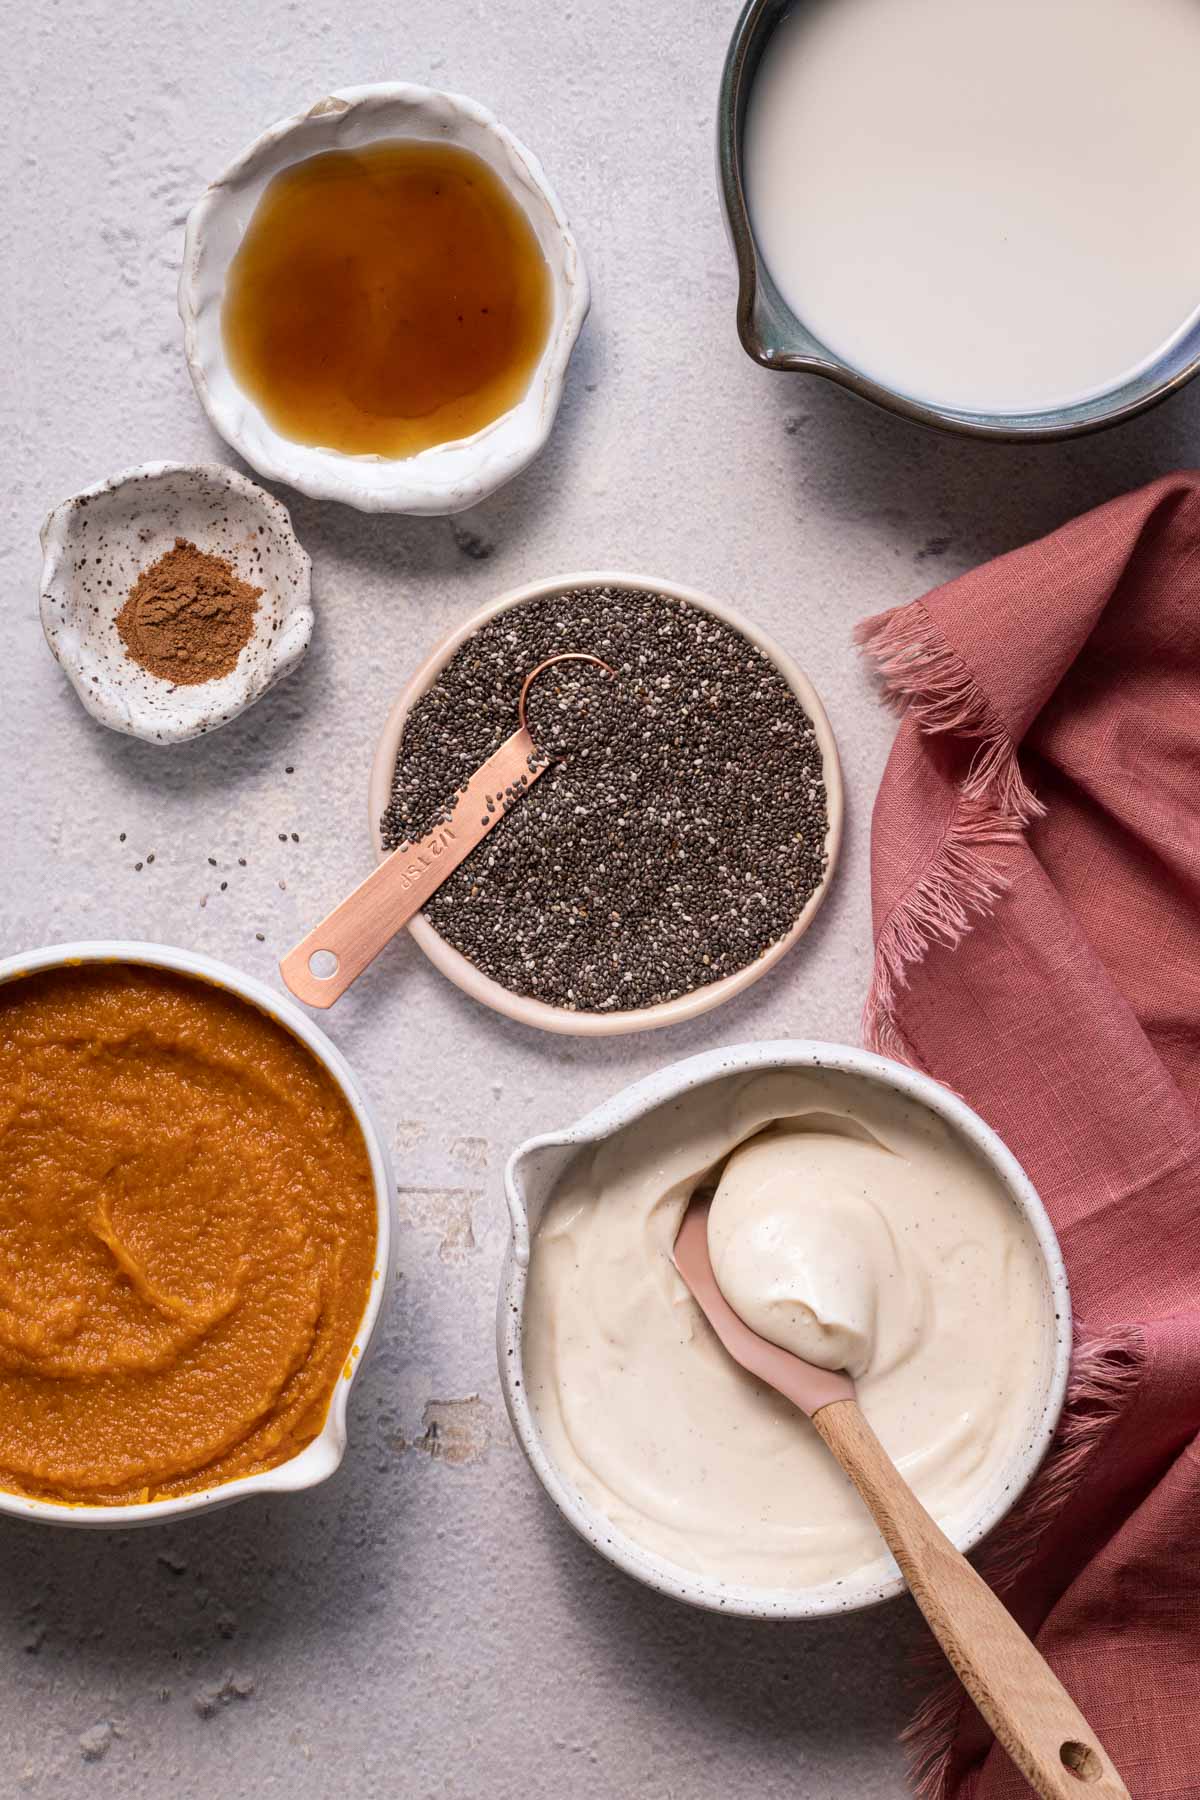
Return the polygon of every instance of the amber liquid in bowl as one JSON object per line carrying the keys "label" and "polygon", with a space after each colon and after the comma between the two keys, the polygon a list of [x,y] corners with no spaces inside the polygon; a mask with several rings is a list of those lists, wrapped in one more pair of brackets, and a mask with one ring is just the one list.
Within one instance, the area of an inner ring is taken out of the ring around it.
{"label": "amber liquid in bowl", "polygon": [[384,140],[359,149],[321,153],[285,169],[268,183],[230,268],[221,316],[225,348],[234,377],[281,436],[353,455],[407,458],[433,446],[473,435],[521,402],[549,337],[553,300],[549,271],[533,227],[499,178],[481,158],[455,145],[413,140]]}

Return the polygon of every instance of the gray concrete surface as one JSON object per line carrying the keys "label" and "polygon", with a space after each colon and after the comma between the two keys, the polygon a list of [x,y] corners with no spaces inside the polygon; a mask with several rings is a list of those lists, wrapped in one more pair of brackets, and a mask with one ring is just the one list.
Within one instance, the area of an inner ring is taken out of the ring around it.
{"label": "gray concrete surface", "polygon": [[[401,1191],[400,1284],[379,1355],[356,1388],[347,1463],[325,1489],[284,1502],[248,1505],[172,1530],[92,1536],[0,1524],[0,1793],[63,1800],[87,1796],[403,1796],[863,1800],[905,1791],[895,1740],[924,1633],[905,1604],[814,1628],[765,1628],[692,1614],[633,1586],[570,1537],[511,1445],[494,1378],[491,1312],[504,1231],[499,1169],[509,1147],[660,1064],[710,1044],[794,1033],[854,1039],[869,964],[868,815],[892,729],[849,645],[854,621],[1190,457],[1200,423],[1200,388],[1117,435],[1038,451],[969,447],[918,432],[803,378],[768,377],[743,358],[733,328],[734,281],[713,187],[713,106],[733,1],[359,0],[323,11],[288,0],[35,3],[6,15],[7,116],[0,201],[4,325],[0,763],[0,944],[8,951],[72,937],[123,935],[198,947],[273,981],[276,957],[369,866],[364,787],[376,729],[415,659],[470,608],[518,580],[600,564],[677,576],[740,604],[793,650],[825,694],[849,778],[849,840],[832,900],[804,946],[737,1005],[673,1033],[594,1046],[533,1035],[486,1015],[439,981],[406,940],[390,949],[329,1022],[388,1123]],[[85,482],[146,458],[228,459],[196,405],[181,356],[173,293],[185,211],[206,180],[259,129],[339,83],[391,76],[452,86],[485,100],[545,159],[588,257],[596,297],[549,453],[506,491],[458,522],[373,518],[296,499],[293,519],[314,560],[316,644],[299,676],[218,737],[166,751],[141,746],[90,723],[45,649],[37,621],[38,525],[49,506]]]}

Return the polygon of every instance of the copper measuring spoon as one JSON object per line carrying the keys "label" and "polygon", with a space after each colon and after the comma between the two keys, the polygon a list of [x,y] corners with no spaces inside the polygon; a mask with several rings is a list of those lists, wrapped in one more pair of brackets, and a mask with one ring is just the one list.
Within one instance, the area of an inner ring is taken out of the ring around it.
{"label": "copper measuring spoon", "polygon": [[570,651],[549,657],[524,677],[517,704],[518,729],[478,769],[448,805],[444,821],[435,825],[423,839],[396,849],[278,964],[284,983],[297,998],[315,1008],[329,1008],[498,823],[510,807],[521,800],[554,760],[539,750],[527,726],[526,706],[531,684],[551,666],[568,661],[590,662],[613,674],[611,667],[595,654]]}
{"label": "copper measuring spoon", "polygon": [[869,1508],[914,1597],[958,1677],[1013,1763],[1042,1800],[1130,1800],[1127,1788],[1075,1703],[1007,1609],[926,1511],[904,1479],[860,1410],[851,1376],[813,1365],[756,1334],[729,1305],[716,1282],[708,1247],[709,1196],[692,1200],[675,1239],[673,1263],[731,1359],[804,1411]]}

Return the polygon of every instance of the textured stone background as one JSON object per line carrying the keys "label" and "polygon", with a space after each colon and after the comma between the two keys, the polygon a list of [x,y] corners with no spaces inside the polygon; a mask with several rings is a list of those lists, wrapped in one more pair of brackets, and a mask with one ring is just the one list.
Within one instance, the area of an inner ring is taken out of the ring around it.
{"label": "textured stone background", "polygon": [[[405,674],[448,627],[499,589],[547,573],[603,564],[676,576],[740,604],[794,651],[823,691],[845,756],[849,838],[832,900],[803,947],[739,1003],[675,1033],[595,1046],[531,1035],[483,1013],[437,979],[407,941],[395,943],[330,1020],[388,1126],[401,1188],[400,1280],[380,1352],[354,1390],[351,1451],[338,1477],[313,1495],[237,1508],[174,1530],[92,1536],[0,1524],[0,1792],[67,1800],[83,1796],[379,1795],[672,1800],[900,1795],[903,1765],[894,1744],[923,1632],[906,1604],[812,1628],[759,1627],[692,1614],[629,1583],[572,1538],[511,1446],[494,1376],[491,1315],[504,1230],[499,1168],[514,1141],[579,1113],[633,1077],[704,1046],[791,1033],[854,1039],[868,968],[867,842],[870,806],[892,730],[849,646],[854,621],[1190,457],[1200,418],[1200,388],[1114,436],[1035,451],[971,447],[920,433],[810,381],[765,375],[742,356],[733,329],[734,284],[713,185],[713,108],[731,1],[363,0],[316,12],[293,1],[40,0],[6,18],[6,114],[0,192],[4,341],[0,642],[4,951],[80,936],[131,936],[201,948],[273,981],[275,960],[370,865],[364,789],[374,737]],[[580,235],[595,301],[549,453],[505,492],[458,522],[373,518],[296,499],[292,516],[314,560],[317,640],[302,672],[213,740],[157,751],[91,724],[46,651],[37,621],[38,525],[49,506],[85,482],[148,458],[225,459],[193,401],[173,297],[185,212],[206,181],[261,128],[342,83],[393,77],[453,86],[488,102],[542,157]]]}

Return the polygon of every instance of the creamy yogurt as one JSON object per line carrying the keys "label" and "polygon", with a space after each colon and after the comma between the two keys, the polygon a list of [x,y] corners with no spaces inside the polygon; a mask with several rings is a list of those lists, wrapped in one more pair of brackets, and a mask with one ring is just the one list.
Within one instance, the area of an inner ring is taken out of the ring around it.
{"label": "creamy yogurt", "polygon": [[800,0],[768,41],[750,93],[743,137],[744,182],[754,233],[774,281],[794,314],[839,358],[891,388],[921,400],[964,410],[1011,412],[1046,410],[1110,390],[1153,361],[1193,323],[1200,304],[1200,234],[1189,228],[1200,159],[1200,5],[1196,0]]}
{"label": "creamy yogurt", "polygon": [[555,1191],[533,1239],[523,1334],[526,1383],[548,1455],[582,1496],[638,1544],[692,1571],[724,1582],[789,1589],[815,1587],[884,1565],[884,1552],[872,1520],[805,1416],[738,1368],[722,1350],[670,1261],[673,1241],[692,1193],[715,1187],[709,1230],[715,1272],[730,1304],[760,1333],[826,1366],[851,1368],[866,1416],[924,1502],[951,1533],[966,1526],[1003,1481],[1045,1390],[1053,1349],[1053,1310],[1036,1239],[996,1174],[936,1114],[864,1077],[818,1069],[751,1074],[699,1089],[576,1156]]}

